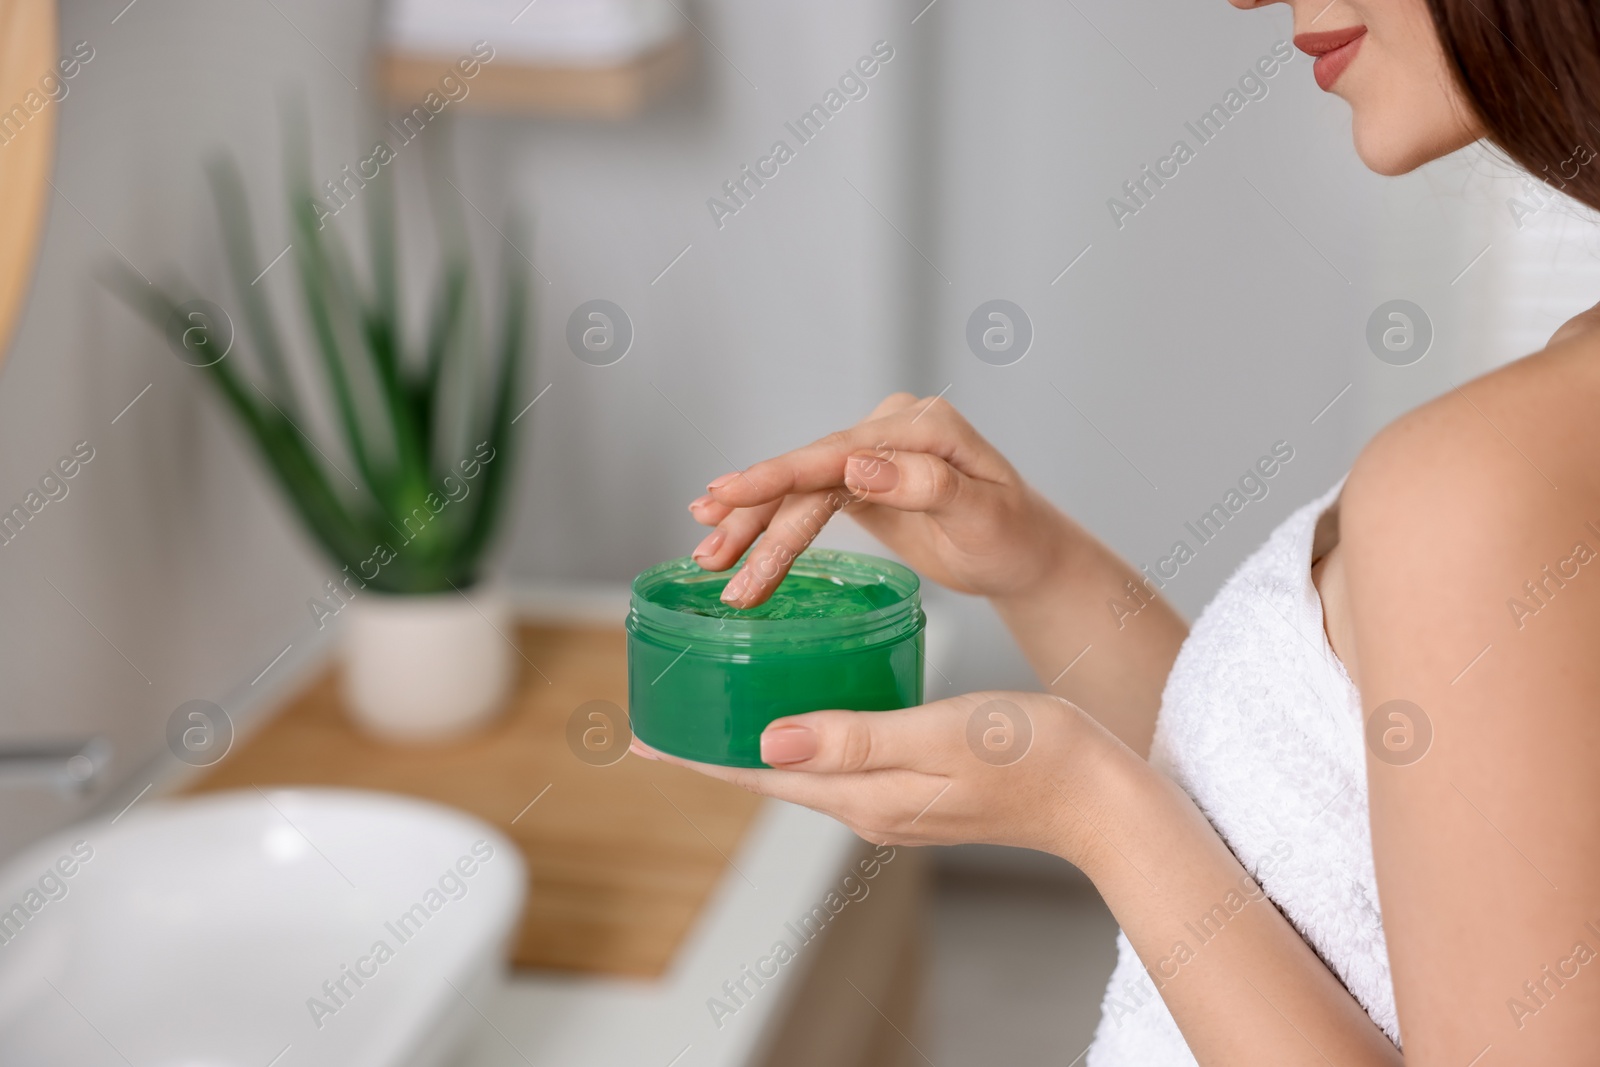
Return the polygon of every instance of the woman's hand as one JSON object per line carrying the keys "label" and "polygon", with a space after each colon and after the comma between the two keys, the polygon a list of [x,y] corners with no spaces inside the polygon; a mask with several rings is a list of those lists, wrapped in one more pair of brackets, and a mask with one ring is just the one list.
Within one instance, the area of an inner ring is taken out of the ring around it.
{"label": "woman's hand", "polygon": [[726,571],[749,549],[743,568],[727,582],[721,600],[739,610],[764,602],[834,513],[844,509],[928,581],[989,598],[1046,687],[1080,705],[1137,754],[1147,753],[1163,686],[1187,627],[1146,578],[1026,484],[1012,465],[946,402],[899,393],[886,398],[863,422],[791,452],[716,479],[689,510],[700,523],[716,527],[691,554],[701,568]]}
{"label": "woman's hand", "polygon": [[1013,467],[946,402],[899,393],[886,398],[863,422],[797,450],[716,479],[689,508],[696,521],[716,527],[693,552],[693,558],[706,570],[719,571],[734,565],[764,530],[765,538],[724,591],[723,601],[740,609],[763,603],[835,512],[845,509],[923,576],[958,591],[999,598],[1032,587],[1058,565],[1072,542],[1076,526],[1022,480]]}
{"label": "woman's hand", "polygon": [[[875,844],[997,843],[1049,852],[1077,865],[1091,879],[1146,966],[1146,980],[1130,996],[1135,1011],[1159,990],[1200,1063],[1210,1065],[1346,1064],[1355,1067],[1399,1067],[1402,1057],[1342,984],[1263,893],[1191,799],[1180,788],[1067,701],[1041,694],[988,692],[967,695],[897,712],[822,711],[775,720],[762,735],[762,757],[777,769],[736,769],[693,763],[653,751],[635,739],[632,749],[641,756],[672,762],[832,816]],[[1194,922],[1215,922],[1219,912],[1228,924],[1224,934],[1197,940]]]}
{"label": "woman's hand", "polygon": [[635,754],[685,766],[760,794],[790,801],[828,814],[874,844],[994,843],[1047,851],[1082,865],[1099,840],[1093,819],[1120,790],[1110,787],[1114,775],[1155,775],[1153,770],[1075,706],[1059,698],[1037,693],[988,692],[969,694],[910,709],[872,712],[822,711],[776,719],[761,735],[761,757],[775,769],[742,769],[695,763],[656,751],[634,739]]}

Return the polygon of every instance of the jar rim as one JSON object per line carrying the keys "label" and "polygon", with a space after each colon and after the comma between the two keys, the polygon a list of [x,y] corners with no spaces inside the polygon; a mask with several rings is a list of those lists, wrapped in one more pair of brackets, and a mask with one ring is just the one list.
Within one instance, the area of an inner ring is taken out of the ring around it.
{"label": "jar rim", "polygon": [[710,574],[688,557],[665,561],[641,572],[631,583],[631,618],[644,629],[715,643],[824,641],[899,629],[906,620],[920,620],[920,579],[911,569],[893,561],[869,554],[811,547],[800,554],[788,573],[800,576],[821,577],[841,581],[849,585],[886,585],[899,596],[893,602],[854,614],[812,618],[764,618],[743,616],[734,608],[726,615],[706,615],[669,608],[653,602],[648,594],[670,581],[686,575]]}

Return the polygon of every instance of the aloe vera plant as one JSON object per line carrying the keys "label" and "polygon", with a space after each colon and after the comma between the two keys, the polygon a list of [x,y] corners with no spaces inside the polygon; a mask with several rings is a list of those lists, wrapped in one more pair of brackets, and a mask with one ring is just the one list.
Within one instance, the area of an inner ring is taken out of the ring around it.
{"label": "aloe vera plant", "polygon": [[[297,288],[343,448],[329,448],[317,439],[290,370],[287,345],[260,277],[264,263],[251,226],[243,179],[231,158],[207,168],[236,299],[234,314],[185,291],[153,285],[118,263],[111,285],[207,376],[243,427],[306,528],[347,574],[343,584],[399,594],[426,594],[465,588],[476,582],[507,491],[515,418],[511,408],[528,327],[526,270],[520,255],[505,255],[505,290],[497,337],[489,348],[480,326],[465,239],[450,241],[440,220],[442,264],[424,336],[413,343],[403,325],[392,176],[385,173],[365,186],[370,281],[364,286],[313,190],[305,153],[296,152],[287,179]],[[233,335],[234,320],[251,341],[259,371],[242,366]],[[353,471],[329,457],[340,452]]]}

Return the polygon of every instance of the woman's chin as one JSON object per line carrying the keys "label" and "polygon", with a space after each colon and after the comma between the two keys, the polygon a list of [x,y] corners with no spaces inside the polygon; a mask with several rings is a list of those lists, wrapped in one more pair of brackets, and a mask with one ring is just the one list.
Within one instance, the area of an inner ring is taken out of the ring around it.
{"label": "woman's chin", "polygon": [[1409,172],[1435,157],[1422,149],[1415,139],[1404,136],[1402,131],[1393,130],[1380,123],[1363,122],[1358,118],[1353,127],[1354,145],[1358,156],[1366,167],[1378,174],[1386,176],[1398,176]]}
{"label": "woman's chin", "polygon": [[1353,125],[1353,136],[1356,153],[1365,165],[1375,173],[1386,176],[1398,176],[1408,173],[1433,160],[1440,158],[1471,144],[1478,136],[1467,128],[1452,129],[1448,136],[1442,136],[1438,126],[1427,126],[1409,121],[1401,115],[1365,116],[1357,108]]}

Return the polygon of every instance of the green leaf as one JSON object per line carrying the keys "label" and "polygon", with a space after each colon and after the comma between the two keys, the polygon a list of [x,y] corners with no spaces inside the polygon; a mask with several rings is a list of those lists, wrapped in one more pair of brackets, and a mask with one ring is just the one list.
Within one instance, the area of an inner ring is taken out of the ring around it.
{"label": "green leaf", "polygon": [[[286,173],[295,271],[311,343],[320,357],[340,438],[354,462],[355,484],[307,431],[280,332],[259,277],[263,262],[251,227],[244,185],[237,163],[220,158],[207,169],[243,323],[267,380],[263,389],[236,355],[201,369],[250,438],[302,524],[327,553],[374,589],[397,593],[437,593],[474,583],[503,508],[514,452],[513,410],[529,328],[528,277],[522,261],[506,255],[506,296],[496,344],[498,364],[485,349],[473,287],[459,189],[447,203],[431,196],[444,252],[423,348],[416,360],[407,360],[399,285],[397,224],[389,173],[366,185],[371,286],[366,292],[340,235],[324,225],[332,213],[313,194],[305,123],[290,116]],[[104,282],[165,336],[180,305],[170,290],[150,285],[123,265],[113,262]],[[492,456],[465,496],[452,500],[442,479],[460,475],[460,460]],[[455,184],[430,165],[433,191]],[[394,554],[372,574],[378,554]]]}
{"label": "green leaf", "polygon": [[519,378],[518,371],[530,316],[527,272],[520,257],[507,253],[504,268],[507,277],[498,380],[492,393],[487,436],[488,443],[494,451],[495,461],[485,468],[483,481],[479,486],[479,503],[462,544],[462,555],[476,560],[485,550],[496,527],[513,460],[514,420],[518,417],[512,413]]}
{"label": "green leaf", "polygon": [[393,479],[377,466],[371,445],[366,436],[346,363],[346,347],[340,343],[340,320],[345,309],[341,305],[337,285],[320,239],[314,199],[304,190],[292,197],[291,207],[297,228],[295,249],[303,302],[333,391],[340,424],[348,447],[370,490],[381,500],[392,496]]}
{"label": "green leaf", "polygon": [[208,166],[207,171],[232,278],[244,319],[278,402],[298,415],[296,395],[264,288],[260,287],[261,274],[269,264],[259,256],[238,164],[230,157],[218,157]]}

